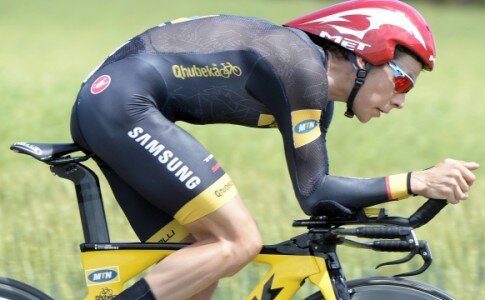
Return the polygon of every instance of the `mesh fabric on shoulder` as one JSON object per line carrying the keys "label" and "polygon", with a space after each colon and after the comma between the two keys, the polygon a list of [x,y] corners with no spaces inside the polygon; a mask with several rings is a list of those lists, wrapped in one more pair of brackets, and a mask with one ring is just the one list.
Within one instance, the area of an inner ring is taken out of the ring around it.
{"label": "mesh fabric on shoulder", "polygon": [[234,16],[221,15],[212,17],[203,17],[157,27],[147,31],[140,35],[146,48],[146,51],[150,53],[188,53],[186,52],[209,53],[231,50],[239,50],[245,45],[249,48],[252,40],[262,36],[265,31],[276,30],[280,29],[281,27],[259,19]]}
{"label": "mesh fabric on shoulder", "polygon": [[145,47],[139,36],[136,36],[123,45],[105,60],[101,66],[101,68],[109,64],[135,54],[145,52]]}

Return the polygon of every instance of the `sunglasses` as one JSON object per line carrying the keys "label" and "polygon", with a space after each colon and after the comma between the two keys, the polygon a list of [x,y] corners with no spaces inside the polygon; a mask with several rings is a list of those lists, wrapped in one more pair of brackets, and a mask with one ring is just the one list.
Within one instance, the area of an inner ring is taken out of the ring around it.
{"label": "sunglasses", "polygon": [[395,62],[391,61],[387,63],[391,68],[393,70],[393,74],[394,78],[393,79],[395,92],[398,93],[406,93],[410,91],[414,86],[414,80],[405,72],[395,63]]}

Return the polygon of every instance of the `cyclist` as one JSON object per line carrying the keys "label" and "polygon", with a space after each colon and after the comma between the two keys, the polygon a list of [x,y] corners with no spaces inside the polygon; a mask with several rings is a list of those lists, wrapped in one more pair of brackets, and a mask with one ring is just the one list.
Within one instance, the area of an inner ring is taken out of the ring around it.
{"label": "cyclist", "polygon": [[213,156],[190,135],[175,124],[178,120],[197,124],[228,123],[254,127],[275,127],[281,132],[288,166],[295,192],[303,211],[310,215],[320,200],[333,200],[348,208],[358,208],[415,195],[443,199],[453,204],[465,199],[475,177],[472,171],[479,167],[476,163],[448,159],[427,170],[375,178],[340,177],[329,175],[325,139],[332,117],[334,101],[346,103],[348,117],[355,115],[362,124],[395,108],[403,108],[406,94],[415,84],[421,69],[432,70],[435,62],[435,43],[427,23],[415,9],[403,2],[392,0],[360,0],[340,3],[294,20],[280,26],[259,19],[222,15],[175,20],[150,29],[131,39],[106,59],[83,83],[72,113],[71,129],[74,141],[93,154],[108,180],[117,200],[139,238],[144,241],[163,242],[195,241],[194,243],[163,260],[142,279],[119,295],[117,299],[165,299],[210,298],[220,278],[236,273],[258,253],[262,244],[257,226],[241,200],[234,184]]}

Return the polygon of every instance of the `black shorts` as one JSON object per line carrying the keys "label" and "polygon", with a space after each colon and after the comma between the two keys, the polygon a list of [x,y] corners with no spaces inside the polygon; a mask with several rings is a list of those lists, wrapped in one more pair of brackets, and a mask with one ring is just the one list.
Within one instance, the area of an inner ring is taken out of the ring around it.
{"label": "black shorts", "polygon": [[110,64],[97,71],[82,87],[72,111],[71,124],[71,131],[74,141],[93,154],[110,185],[116,198],[140,240],[152,242],[177,242],[186,237],[188,232],[183,225],[197,220],[218,209],[237,194],[234,184],[215,159],[198,141],[162,113],[166,94],[163,78],[150,64],[134,56]]}

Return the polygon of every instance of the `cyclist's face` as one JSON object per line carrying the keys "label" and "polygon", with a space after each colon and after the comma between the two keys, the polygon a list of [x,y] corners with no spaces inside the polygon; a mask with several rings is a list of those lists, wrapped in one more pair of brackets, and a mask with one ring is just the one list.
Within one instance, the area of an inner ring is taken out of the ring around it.
{"label": "cyclist's face", "polygon": [[[363,124],[374,117],[378,117],[383,113],[389,113],[392,109],[396,108],[400,109],[404,107],[405,96],[408,94],[396,93],[394,83],[394,73],[392,68],[387,64],[381,66],[375,67],[369,72],[365,83],[360,90],[354,103],[353,109],[356,116]],[[409,55],[404,54],[394,61],[400,68],[412,78],[415,82],[422,68],[421,63]]]}

